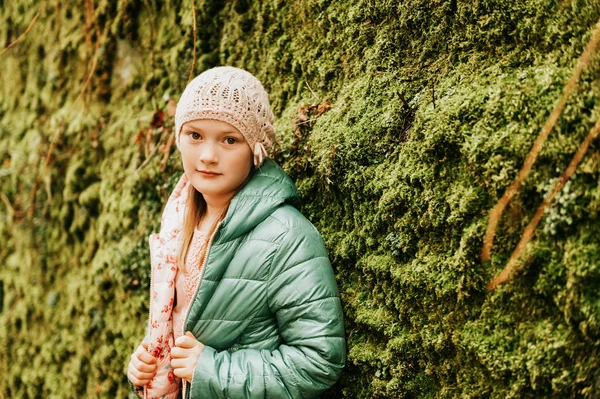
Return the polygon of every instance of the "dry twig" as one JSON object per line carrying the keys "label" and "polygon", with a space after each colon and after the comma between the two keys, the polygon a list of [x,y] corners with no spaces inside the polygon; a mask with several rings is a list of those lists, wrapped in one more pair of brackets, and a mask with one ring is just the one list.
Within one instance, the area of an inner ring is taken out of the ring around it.
{"label": "dry twig", "polygon": [[14,208],[10,202],[10,201],[6,195],[2,192],[0,192],[0,199],[4,202],[7,209],[8,215],[12,218],[15,213]]}
{"label": "dry twig", "polygon": [[193,75],[195,66],[196,58],[196,17],[194,0],[191,0],[192,4],[193,27],[193,59],[188,80],[188,84],[192,79]]}
{"label": "dry twig", "polygon": [[175,138],[174,134],[169,134],[167,142],[162,149],[163,154],[163,158],[160,162],[160,169],[162,173],[166,169],[167,164],[170,153],[170,151],[172,147],[175,142]]}
{"label": "dry twig", "polygon": [[147,156],[139,167],[135,170],[135,174],[139,173],[154,157],[159,151],[159,145],[155,145]]}
{"label": "dry twig", "polygon": [[509,260],[504,268],[487,286],[488,290],[492,290],[498,285],[508,281],[518,267],[519,256],[526,247],[532,237],[535,230],[545,211],[556,196],[561,191],[565,184],[574,173],[590,145],[600,132],[600,118],[592,128],[580,146],[566,169],[556,182],[550,194],[546,197],[538,208],[533,218],[524,230],[523,234]]}
{"label": "dry twig", "polygon": [[38,11],[26,29],[23,34],[22,34],[5,48],[0,52],[0,56],[1,56],[12,47],[22,40],[27,34],[31,29],[40,15],[46,0],[42,0],[42,1],[38,10]]}
{"label": "dry twig", "polygon": [[527,177],[544,143],[557,121],[564,108],[569,97],[574,89],[583,70],[590,62],[595,55],[600,41],[600,19],[595,26],[592,36],[581,57],[576,65],[570,78],[563,90],[561,98],[544,125],[527,156],[521,169],[517,177],[489,213],[488,225],[486,234],[484,240],[481,256],[482,263],[489,261],[494,238],[496,230],[501,214]]}
{"label": "dry twig", "polygon": [[317,100],[318,102],[319,98],[316,94],[312,88],[307,81],[306,83],[305,81],[306,86],[308,87],[312,94],[316,101]]}

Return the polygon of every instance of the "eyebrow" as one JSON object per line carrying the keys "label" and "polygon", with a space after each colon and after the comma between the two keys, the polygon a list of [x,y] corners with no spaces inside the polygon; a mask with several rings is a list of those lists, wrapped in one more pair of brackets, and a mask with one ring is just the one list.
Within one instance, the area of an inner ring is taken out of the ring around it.
{"label": "eyebrow", "polygon": [[[220,131],[219,134],[237,134],[242,136],[243,138],[243,134],[241,132],[234,130],[230,130],[232,129],[228,130]],[[204,129],[192,126],[186,126],[182,128],[189,131],[204,132]]]}

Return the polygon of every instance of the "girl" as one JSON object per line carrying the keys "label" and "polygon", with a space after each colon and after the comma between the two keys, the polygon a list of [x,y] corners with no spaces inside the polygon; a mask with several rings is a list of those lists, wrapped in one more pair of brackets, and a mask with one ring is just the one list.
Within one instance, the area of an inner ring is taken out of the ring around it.
{"label": "girl", "polygon": [[176,144],[181,153],[184,172],[169,199],[162,216],[160,233],[149,237],[152,269],[148,335],[132,356],[128,369],[128,377],[142,398],[299,398],[314,397],[335,383],[345,363],[346,352],[342,310],[333,272],[320,234],[298,210],[300,200],[294,184],[278,165],[267,157],[267,151],[274,140],[273,117],[265,90],[257,79],[246,71],[231,67],[218,67],[205,71],[188,84],[177,107],[175,118]]}

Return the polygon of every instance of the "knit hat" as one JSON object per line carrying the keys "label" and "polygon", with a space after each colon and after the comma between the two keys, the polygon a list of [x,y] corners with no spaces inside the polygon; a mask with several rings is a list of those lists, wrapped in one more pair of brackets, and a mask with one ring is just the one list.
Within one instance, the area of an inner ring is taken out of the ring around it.
{"label": "knit hat", "polygon": [[181,97],[176,109],[175,118],[176,147],[180,148],[180,134],[182,126],[185,122],[200,119],[213,119],[226,122],[238,129],[245,138],[253,152],[255,166],[261,166],[275,138],[275,132],[273,126],[274,117],[269,104],[268,95],[259,80],[247,71],[235,67],[223,66],[207,70],[195,78],[188,84]]}

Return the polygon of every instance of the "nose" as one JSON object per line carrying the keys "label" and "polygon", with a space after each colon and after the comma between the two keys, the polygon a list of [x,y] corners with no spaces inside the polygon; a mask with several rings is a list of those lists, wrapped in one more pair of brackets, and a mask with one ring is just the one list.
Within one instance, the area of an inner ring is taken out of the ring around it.
{"label": "nose", "polygon": [[207,164],[216,163],[218,160],[218,156],[217,151],[218,153],[217,145],[213,143],[206,143],[200,147],[199,160],[203,163]]}

